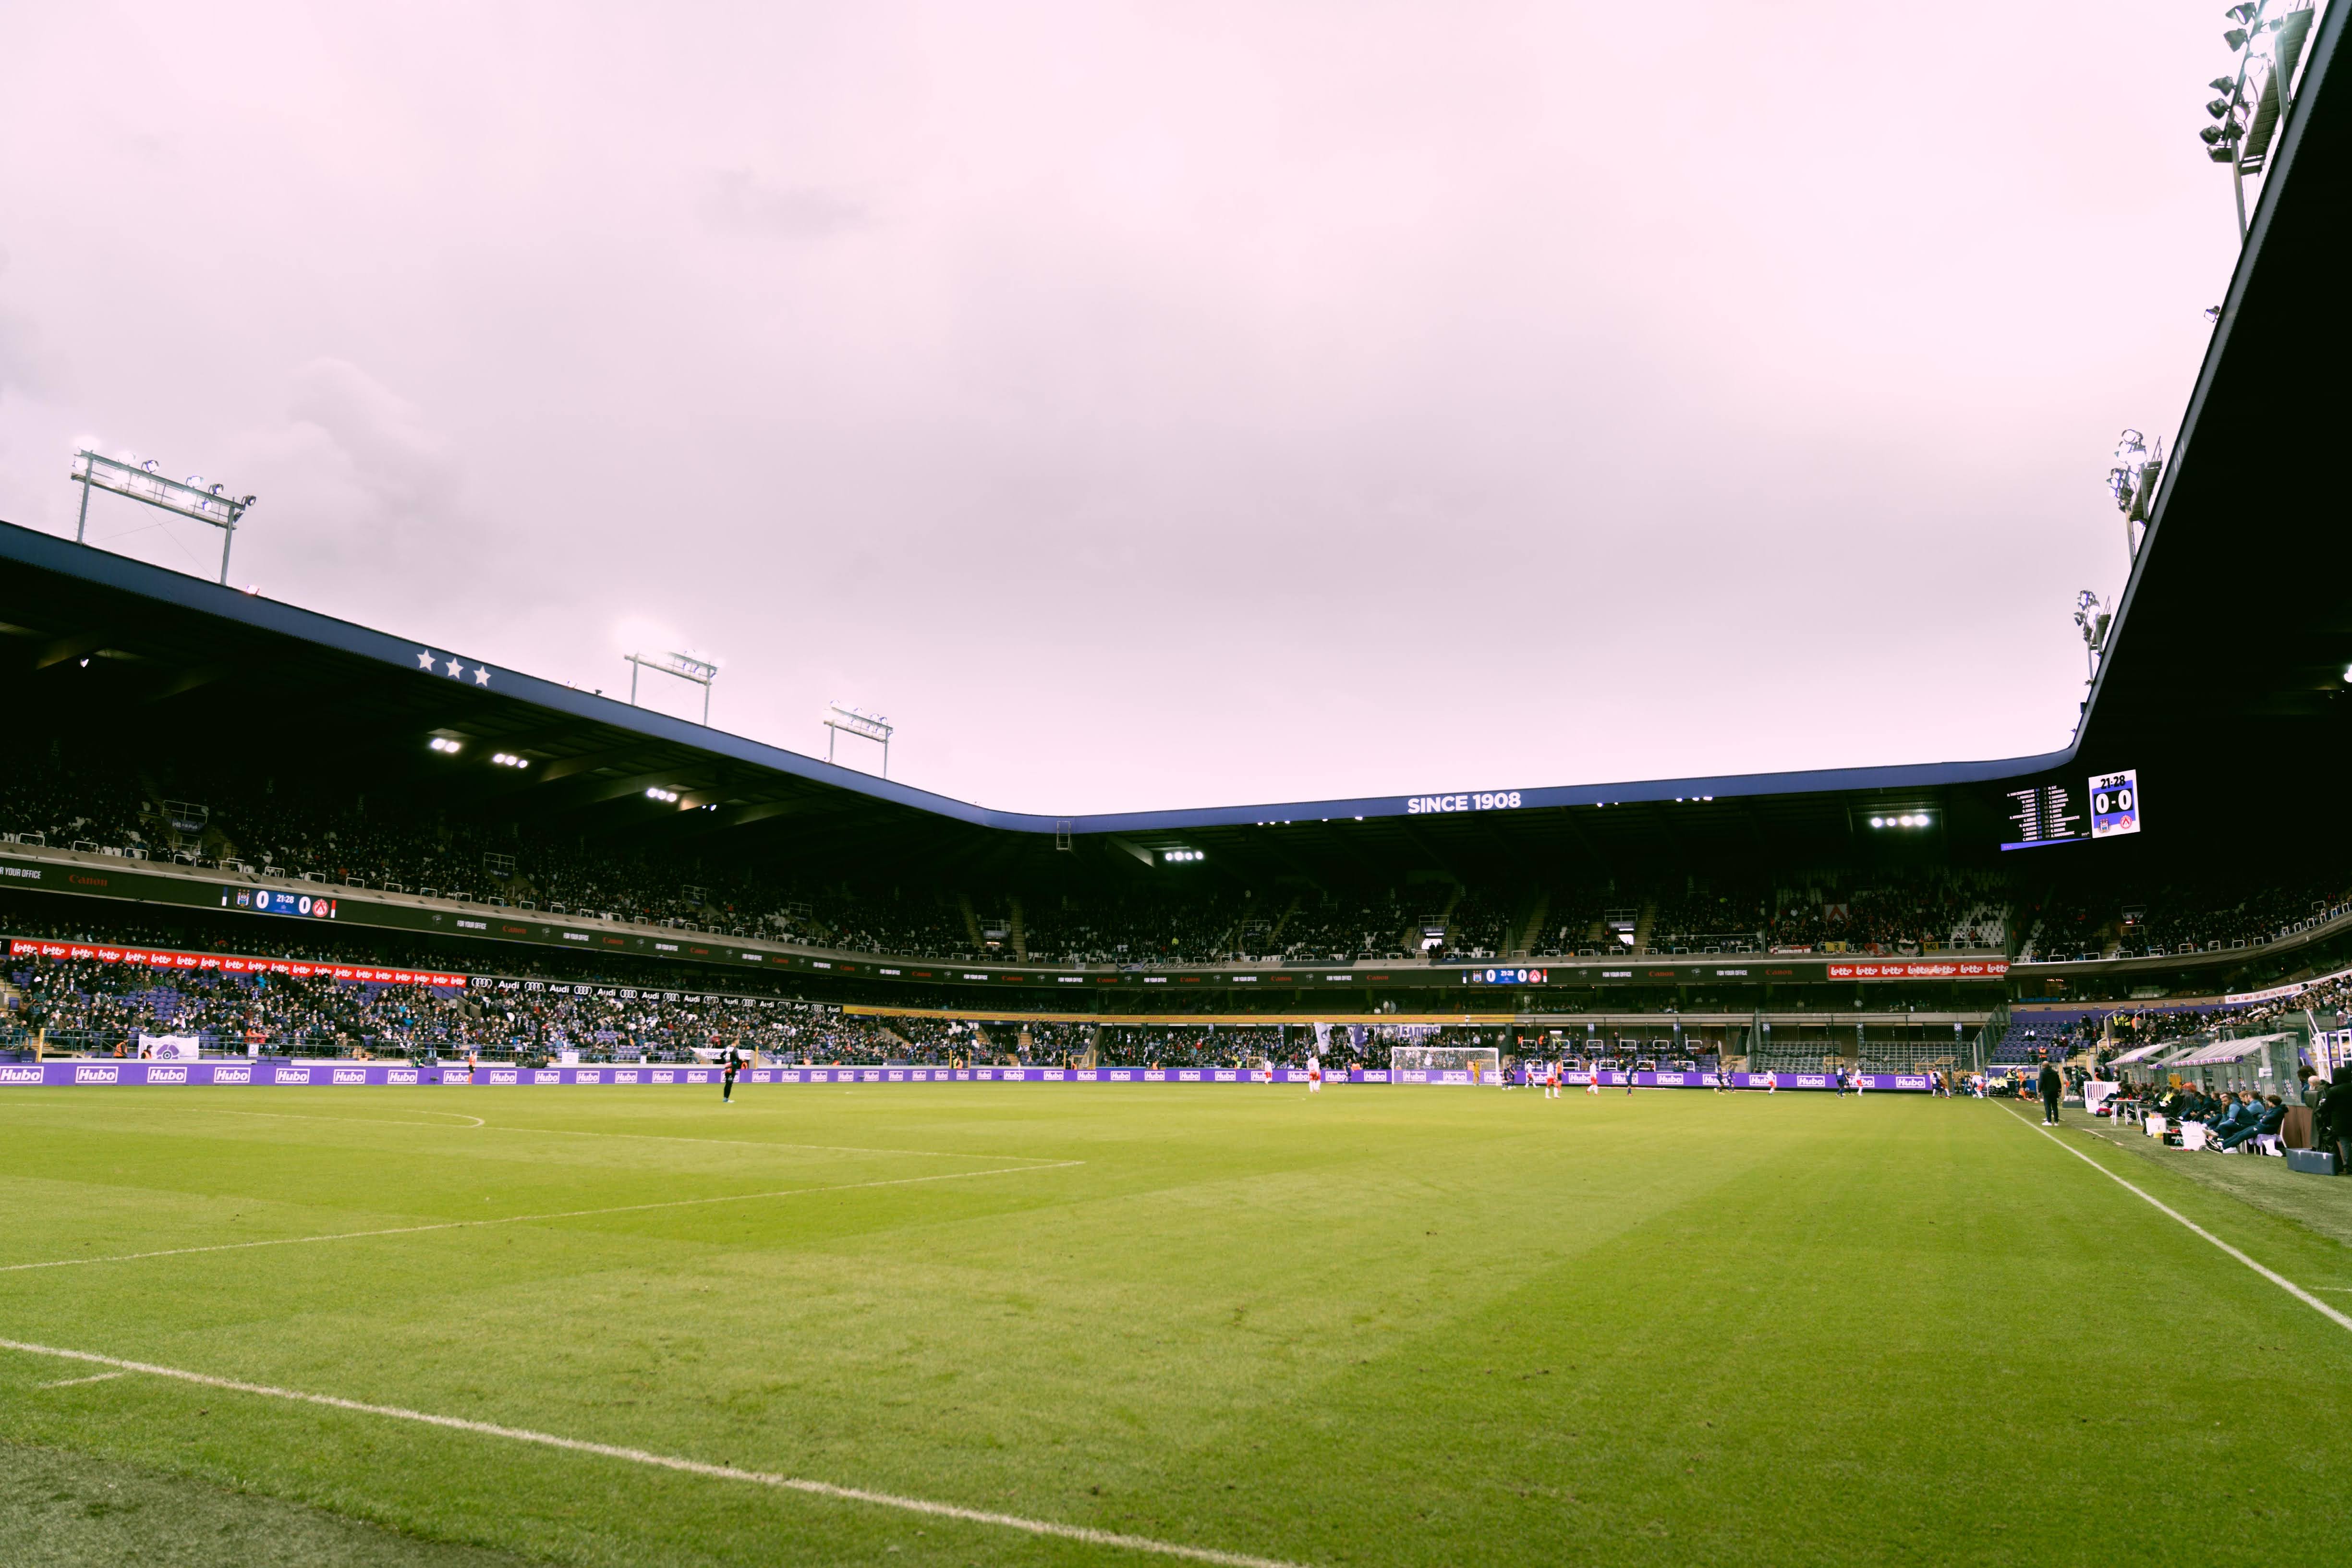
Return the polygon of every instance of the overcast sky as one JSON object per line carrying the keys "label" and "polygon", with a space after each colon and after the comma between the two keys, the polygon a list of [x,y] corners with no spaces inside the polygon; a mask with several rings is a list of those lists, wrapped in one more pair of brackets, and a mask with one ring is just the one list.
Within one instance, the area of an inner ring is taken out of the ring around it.
{"label": "overcast sky", "polygon": [[[899,723],[892,775],[992,806],[1062,813],[2021,754],[2065,743],[2084,674],[2072,595],[2121,587],[2123,531],[2102,482],[2119,428],[2176,429],[2236,251],[2227,179],[2194,139],[2224,51],[2219,0],[1999,4],[1109,5],[273,7],[11,6],[0,91],[0,519],[71,534],[70,449],[91,441],[260,496],[236,545],[238,585],[494,662],[619,693],[629,647],[686,647],[719,658],[718,726],[821,755],[825,700],[860,702]],[[210,574],[217,540],[100,497],[90,531],[108,548]]]}

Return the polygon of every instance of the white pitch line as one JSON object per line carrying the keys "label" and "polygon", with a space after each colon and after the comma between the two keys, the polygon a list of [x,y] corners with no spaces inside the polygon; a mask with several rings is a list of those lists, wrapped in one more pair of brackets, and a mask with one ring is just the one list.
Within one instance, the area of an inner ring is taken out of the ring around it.
{"label": "white pitch line", "polygon": [[[417,1126],[456,1131],[465,1129],[440,1122],[373,1117],[331,1116],[310,1113],[270,1112],[219,1107],[190,1106],[169,1109],[199,1113],[281,1119],[319,1121],[375,1126]],[[427,1110],[425,1114],[458,1117],[478,1129],[486,1125],[483,1119],[462,1113]],[[150,1106],[142,1109],[156,1110],[164,1108]]]}
{"label": "white pitch line", "polygon": [[[861,1146],[817,1145],[788,1142],[646,1134],[577,1129],[492,1124],[465,1113],[428,1110],[424,1114],[460,1116],[487,1131],[555,1136],[577,1136],[680,1142],[698,1145],[735,1146],[765,1150],[802,1150],[831,1152],[1020,1161],[1041,1165],[1055,1163],[1040,1157],[971,1152],[956,1152]],[[189,1114],[209,1114],[353,1122],[362,1124],[435,1126],[441,1124],[363,1117],[336,1117],[306,1113],[271,1112],[199,1104],[165,1107],[150,1103],[135,1108],[149,1110],[168,1110]],[[64,1105],[62,1100],[0,1102],[42,1108]]]}
{"label": "white pitch line", "polygon": [[969,1158],[1048,1163],[1040,1157],[968,1152],[950,1152],[850,1146],[822,1145],[741,1139],[716,1139],[677,1135],[646,1134],[565,1128],[546,1128],[488,1123],[485,1131],[565,1136],[579,1136],[678,1142],[698,1145],[736,1146],[766,1150],[783,1149],[839,1152],[945,1158]]}
{"label": "white pitch line", "polygon": [[2086,1154],[2051,1135],[2047,1129],[2026,1122],[2020,1112],[2007,1111],[2012,1118],[2131,1192],[2170,1218],[2347,1331],[2352,1331],[2352,1318],[2200,1226],[2139,1187],[2114,1173]]}
{"label": "white pitch line", "polygon": [[717,1479],[740,1481],[822,1497],[1013,1530],[1035,1535],[1220,1565],[1223,1568],[1304,1568],[1295,1563],[1009,1514],[718,1464],[526,1429],[245,1382],[92,1352],[0,1339],[0,1350],[66,1359],[184,1382],[210,1388],[327,1407],[599,1457]]}
{"label": "white pitch line", "polygon": [[252,1241],[153,1250],[136,1254],[31,1261],[0,1266],[0,1273],[142,1260],[161,1258],[491,1226],[806,1195],[826,1193],[982,1177],[1028,1173],[1084,1164],[1084,1161],[1064,1161],[1050,1164],[831,1184],[755,1193],[454,1222],[445,1222],[353,1232],[259,1239]]}
{"label": "white pitch line", "polygon": [[37,1388],[47,1389],[65,1388],[111,1380],[128,1375],[126,1372],[115,1371],[37,1384]]}

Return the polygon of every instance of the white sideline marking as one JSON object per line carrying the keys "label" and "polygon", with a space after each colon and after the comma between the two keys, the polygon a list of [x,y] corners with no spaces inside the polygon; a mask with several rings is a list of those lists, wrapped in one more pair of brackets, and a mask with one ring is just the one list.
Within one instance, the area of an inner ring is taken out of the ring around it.
{"label": "white sideline marking", "polygon": [[126,1372],[115,1371],[82,1377],[74,1378],[37,1384],[37,1388],[49,1389],[65,1388],[116,1379],[127,1375]]}
{"label": "white sideline marking", "polygon": [[2352,1318],[2217,1237],[2083,1152],[2052,1136],[2046,1129],[2025,1121],[2021,1114],[2010,1110],[2010,1116],[2118,1184],[2203,1239],[2347,1330],[2352,1331]]}
{"label": "white sideline marking", "polygon": [[593,1209],[505,1216],[488,1219],[434,1223],[354,1232],[268,1238],[242,1242],[154,1250],[135,1254],[33,1261],[0,1266],[0,1273],[140,1260],[176,1256],[482,1227],[728,1203],[747,1202],[859,1189],[1034,1173],[1084,1164],[1076,1160],[1012,1168],[946,1173],[623,1205]]}
{"label": "white sideline marking", "polygon": [[932,1516],[1006,1528],[1037,1535],[1222,1565],[1225,1568],[1303,1568],[1291,1562],[1168,1542],[758,1471],[515,1427],[245,1382],[85,1352],[0,1339],[0,1349],[117,1368],[110,1376],[138,1373],[217,1389],[380,1416],[619,1460],[713,1479],[742,1481],[845,1501],[861,1502]]}

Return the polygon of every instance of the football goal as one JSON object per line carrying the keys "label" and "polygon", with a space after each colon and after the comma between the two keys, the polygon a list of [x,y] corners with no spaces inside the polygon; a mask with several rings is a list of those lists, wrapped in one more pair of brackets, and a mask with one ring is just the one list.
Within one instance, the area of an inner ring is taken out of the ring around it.
{"label": "football goal", "polygon": [[1491,1047],[1395,1046],[1391,1048],[1390,1084],[1499,1087],[1503,1082],[1498,1048]]}

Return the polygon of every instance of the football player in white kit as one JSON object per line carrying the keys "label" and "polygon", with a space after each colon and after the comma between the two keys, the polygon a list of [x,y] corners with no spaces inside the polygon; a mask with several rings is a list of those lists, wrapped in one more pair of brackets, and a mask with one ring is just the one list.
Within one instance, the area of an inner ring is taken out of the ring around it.
{"label": "football player in white kit", "polygon": [[1323,1085],[1324,1070],[1319,1057],[1310,1054],[1308,1058],[1307,1071],[1308,1092],[1312,1094],[1320,1093]]}

